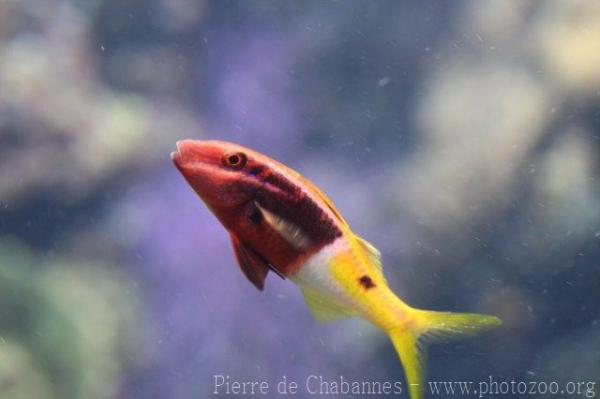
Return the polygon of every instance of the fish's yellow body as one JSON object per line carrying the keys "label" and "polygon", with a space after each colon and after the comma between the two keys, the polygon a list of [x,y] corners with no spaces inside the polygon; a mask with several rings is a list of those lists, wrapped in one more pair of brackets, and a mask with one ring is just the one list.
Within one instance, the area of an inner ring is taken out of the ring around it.
{"label": "fish's yellow body", "polygon": [[379,252],[370,244],[354,234],[347,228],[344,235],[309,258],[292,278],[300,287],[312,312],[319,321],[328,321],[346,317],[359,316],[377,326],[389,335],[398,353],[404,368],[411,399],[423,399],[423,362],[418,346],[418,339],[432,338],[474,333],[501,324],[500,320],[493,316],[474,314],[426,311],[412,308],[404,302],[390,290],[381,268]]}

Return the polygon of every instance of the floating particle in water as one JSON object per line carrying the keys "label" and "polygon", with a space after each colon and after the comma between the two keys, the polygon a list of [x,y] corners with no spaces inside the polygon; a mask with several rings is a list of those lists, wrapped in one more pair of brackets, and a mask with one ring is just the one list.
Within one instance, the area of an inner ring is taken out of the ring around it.
{"label": "floating particle in water", "polygon": [[384,87],[390,83],[391,81],[392,80],[388,77],[383,77],[378,80],[378,86],[380,87]]}

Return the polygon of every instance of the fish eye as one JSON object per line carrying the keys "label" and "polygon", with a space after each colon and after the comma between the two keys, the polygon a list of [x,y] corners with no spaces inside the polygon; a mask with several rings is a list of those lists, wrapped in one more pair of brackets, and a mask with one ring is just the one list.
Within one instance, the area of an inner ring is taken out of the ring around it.
{"label": "fish eye", "polygon": [[246,165],[247,159],[246,155],[245,154],[240,152],[235,152],[237,153],[226,154],[223,158],[223,162],[225,166],[236,168],[242,168]]}

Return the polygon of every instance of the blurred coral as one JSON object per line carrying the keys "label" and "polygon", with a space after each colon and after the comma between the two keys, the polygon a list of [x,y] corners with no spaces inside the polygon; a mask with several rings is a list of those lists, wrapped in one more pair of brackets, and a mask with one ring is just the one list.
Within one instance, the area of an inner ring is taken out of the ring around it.
{"label": "blurred coral", "polygon": [[137,299],[129,293],[122,274],[109,266],[64,259],[41,260],[18,244],[5,241],[0,246],[0,358],[5,363],[0,365],[0,396],[15,398],[113,398],[117,393],[127,369],[136,365],[142,357],[141,347],[136,343],[140,319],[135,303]]}
{"label": "blurred coral", "polygon": [[[83,195],[104,179],[130,168],[148,166],[157,160],[149,155],[167,151],[182,131],[197,132],[199,128],[193,117],[181,107],[175,107],[166,99],[146,97],[109,88],[103,81],[94,62],[95,55],[86,32],[89,28],[90,16],[70,2],[53,2],[55,7],[47,7],[44,14],[38,9],[42,2],[29,1],[25,2],[3,2],[4,13],[11,15],[11,29],[0,48],[0,125],[0,139],[2,143],[2,163],[0,169],[0,196],[7,202],[14,201],[36,189],[50,190],[58,186],[64,190],[64,195]],[[35,30],[31,31],[29,20],[35,24]]]}

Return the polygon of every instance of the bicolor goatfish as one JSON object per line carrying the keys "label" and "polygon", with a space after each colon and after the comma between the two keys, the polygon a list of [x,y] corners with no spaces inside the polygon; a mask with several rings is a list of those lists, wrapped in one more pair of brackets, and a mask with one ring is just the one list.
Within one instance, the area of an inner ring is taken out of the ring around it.
{"label": "bicolor goatfish", "polygon": [[354,233],[330,199],[312,183],[294,170],[260,153],[236,144],[220,141],[181,140],[177,144],[177,150],[171,154],[172,161],[187,181],[229,233],[237,261],[243,273],[259,290],[263,290],[265,279],[269,271],[294,282],[300,287],[309,308],[317,320],[322,322],[357,316],[369,321],[389,335],[402,363],[411,399],[422,399],[424,365],[420,349],[422,342],[427,340],[475,333],[499,325],[500,319],[488,315],[431,311],[412,308],[391,291],[382,270],[380,252],[371,244]]}

